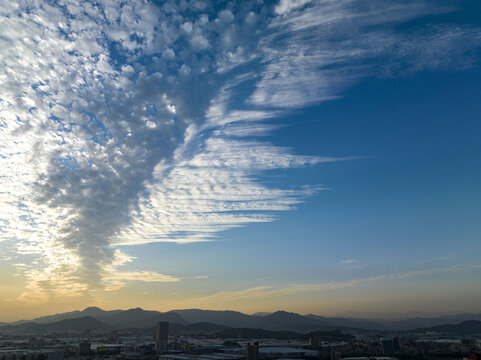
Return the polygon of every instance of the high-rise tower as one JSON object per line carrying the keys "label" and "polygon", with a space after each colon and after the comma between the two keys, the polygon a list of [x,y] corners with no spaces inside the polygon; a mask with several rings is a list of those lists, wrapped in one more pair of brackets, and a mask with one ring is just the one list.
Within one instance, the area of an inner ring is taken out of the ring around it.
{"label": "high-rise tower", "polygon": [[157,354],[161,354],[165,352],[167,350],[168,342],[168,334],[169,322],[158,322],[156,326],[155,339],[155,350]]}

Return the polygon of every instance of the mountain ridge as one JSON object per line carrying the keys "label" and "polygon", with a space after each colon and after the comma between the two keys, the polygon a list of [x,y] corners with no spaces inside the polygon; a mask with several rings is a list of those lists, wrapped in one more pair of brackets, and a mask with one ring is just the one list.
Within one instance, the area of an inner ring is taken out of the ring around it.
{"label": "mountain ridge", "polygon": [[[181,331],[200,332],[204,331],[210,333],[229,328],[250,328],[274,331],[292,331],[304,333],[315,331],[330,331],[336,329],[352,330],[356,329],[373,330],[403,330],[424,329],[444,325],[457,325],[466,321],[481,321],[481,314],[475,314],[465,313],[440,317],[426,318],[419,317],[410,319],[396,320],[367,319],[340,317],[328,317],[311,314],[303,315],[297,313],[280,310],[271,313],[251,315],[232,310],[222,310],[182,309],[163,312],[152,310],[145,310],[139,307],[125,310],[104,310],[98,307],[93,306],[80,310],[39,317],[34,319],[0,324],[0,330],[14,329],[15,327],[27,329],[57,323],[62,321],[88,318],[91,320],[85,320],[91,327],[116,329],[131,328],[145,329],[153,326],[160,321],[168,321]],[[71,326],[74,329],[78,328],[79,324],[73,322]]]}
{"label": "mountain ridge", "polygon": [[63,319],[55,322],[49,323],[26,322],[19,324],[4,325],[0,327],[0,330],[9,331],[40,332],[59,332],[74,331],[97,330],[111,330],[110,326],[91,316],[82,317],[71,319]]}
{"label": "mountain ridge", "polygon": [[459,324],[446,324],[427,328],[416,329],[412,331],[427,332],[436,332],[443,333],[460,335],[481,334],[481,321],[475,320],[469,320],[463,322]]}

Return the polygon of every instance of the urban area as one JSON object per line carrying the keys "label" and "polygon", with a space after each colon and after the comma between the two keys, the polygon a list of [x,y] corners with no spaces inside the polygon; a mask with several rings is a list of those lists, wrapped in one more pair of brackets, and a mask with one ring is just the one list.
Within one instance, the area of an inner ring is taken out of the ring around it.
{"label": "urban area", "polygon": [[[385,331],[347,328],[330,330],[321,330],[299,333],[292,331],[278,331],[250,328],[233,328],[205,322],[182,327],[167,321],[159,321],[146,328],[140,328],[81,330],[58,326],[43,326],[33,323],[0,326],[0,360],[21,359],[43,360],[82,359],[141,359],[172,360],[267,360],[295,359],[366,360],[417,359],[481,359],[481,334],[467,331],[456,335],[452,333],[427,329],[408,331]],[[68,320],[56,322],[63,325]],[[76,319],[85,322],[86,318]]]}

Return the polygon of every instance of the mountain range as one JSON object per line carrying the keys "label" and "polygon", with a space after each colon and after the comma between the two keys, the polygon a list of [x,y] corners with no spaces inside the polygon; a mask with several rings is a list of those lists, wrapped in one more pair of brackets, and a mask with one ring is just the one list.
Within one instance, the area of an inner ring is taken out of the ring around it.
{"label": "mountain range", "polygon": [[0,332],[17,331],[43,332],[50,331],[59,331],[108,330],[133,328],[151,330],[158,321],[169,321],[171,333],[208,334],[213,334],[222,332],[227,333],[233,329],[254,329],[270,331],[288,331],[300,333],[306,333],[314,331],[355,330],[410,330],[415,329],[426,331],[461,332],[477,331],[477,327],[481,322],[481,314],[463,314],[433,317],[421,317],[399,320],[366,319],[342,317],[325,317],[311,314],[305,315],[282,311],[277,311],[273,313],[261,313],[250,315],[235,311],[220,311],[193,309],[176,310],[167,312],[151,311],[138,308],[126,310],[112,310],[106,311],[96,307],[89,307],[81,311],[76,311],[40,317],[29,321],[24,320],[11,323],[0,324]]}
{"label": "mountain range", "polygon": [[432,328],[417,329],[417,331],[422,332],[433,331],[441,333],[447,333],[451,334],[464,335],[481,334],[481,321],[475,320],[469,320],[463,322],[459,324],[448,324],[431,327]]}

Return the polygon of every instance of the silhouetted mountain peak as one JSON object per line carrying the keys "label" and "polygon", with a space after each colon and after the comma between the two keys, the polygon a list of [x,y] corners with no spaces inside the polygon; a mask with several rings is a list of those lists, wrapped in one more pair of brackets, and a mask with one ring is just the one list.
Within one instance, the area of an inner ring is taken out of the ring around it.
{"label": "silhouetted mountain peak", "polygon": [[100,308],[95,306],[90,306],[92,307],[88,307],[81,311],[84,312],[99,311],[103,311],[101,312],[105,311]]}
{"label": "silhouetted mountain peak", "polygon": [[288,320],[293,319],[299,319],[303,318],[303,316],[299,314],[291,312],[288,312],[280,310],[266,316],[263,318],[280,319],[284,319]]}
{"label": "silhouetted mountain peak", "polygon": [[92,316],[98,316],[103,315],[107,312],[95,306],[91,306],[93,307],[88,307],[81,311],[82,314],[86,314]]}
{"label": "silhouetted mountain peak", "polygon": [[138,307],[134,308],[132,308],[125,311],[128,312],[132,312],[130,313],[137,312],[143,312],[144,310],[142,308]]}
{"label": "silhouetted mountain peak", "polygon": [[321,322],[315,319],[308,318],[296,313],[283,311],[281,310],[268,315],[261,318],[258,324],[258,327],[267,329],[276,330],[282,330],[280,329],[299,331],[309,331],[313,330],[318,329],[324,325]]}

